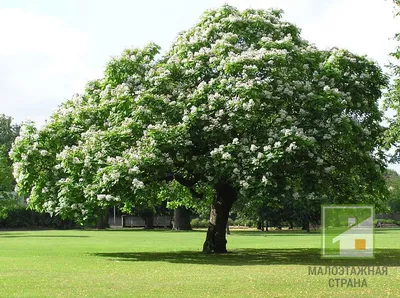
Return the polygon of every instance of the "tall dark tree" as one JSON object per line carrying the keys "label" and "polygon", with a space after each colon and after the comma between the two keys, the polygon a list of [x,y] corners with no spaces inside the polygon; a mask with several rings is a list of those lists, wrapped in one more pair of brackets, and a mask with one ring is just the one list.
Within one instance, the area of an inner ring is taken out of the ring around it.
{"label": "tall dark tree", "polygon": [[0,217],[6,217],[9,210],[11,210],[19,206],[19,201],[17,197],[13,192],[15,184],[15,181],[12,172],[11,160],[9,157],[9,152],[16,137],[18,136],[20,127],[19,125],[13,124],[11,117],[5,116],[3,113],[0,117]]}
{"label": "tall dark tree", "polygon": [[173,229],[176,230],[191,230],[190,218],[191,214],[190,210],[183,206],[180,206],[175,209],[174,208],[173,225]]}
{"label": "tall dark tree", "polygon": [[10,151],[13,143],[15,139],[19,134],[20,129],[20,125],[13,123],[13,122],[12,118],[1,113],[0,118],[0,146],[5,146],[5,150],[8,152]]}

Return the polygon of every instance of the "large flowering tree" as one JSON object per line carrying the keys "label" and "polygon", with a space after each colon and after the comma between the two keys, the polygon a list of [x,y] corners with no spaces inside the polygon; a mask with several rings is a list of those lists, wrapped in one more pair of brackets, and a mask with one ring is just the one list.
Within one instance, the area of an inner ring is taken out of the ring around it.
{"label": "large flowering tree", "polygon": [[381,116],[377,103],[386,80],[378,66],[366,58],[338,49],[321,51],[301,38],[299,28],[281,20],[281,11],[247,10],[241,12],[229,6],[205,12],[196,26],[179,35],[169,50],[157,61],[158,47],[153,43],[143,49],[127,50],[108,64],[103,79],[89,83],[84,93],[65,103],[39,132],[33,125],[26,125],[12,152],[19,191],[30,194],[30,204],[38,209],[83,219],[97,209],[116,204],[128,207],[155,203],[168,197],[168,193],[191,194],[193,201],[183,200],[187,205],[205,201],[211,205],[209,227],[203,248],[204,252],[226,253],[225,227],[232,205],[254,211],[265,203],[278,204],[283,200],[292,200],[294,205],[315,206],[321,202],[369,202],[380,199],[386,194],[381,172],[384,166],[378,146],[382,135]]}

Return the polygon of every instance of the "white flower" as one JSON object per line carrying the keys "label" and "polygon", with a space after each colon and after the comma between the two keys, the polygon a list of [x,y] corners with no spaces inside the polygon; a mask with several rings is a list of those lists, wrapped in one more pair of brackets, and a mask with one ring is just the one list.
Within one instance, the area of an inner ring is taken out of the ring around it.
{"label": "white flower", "polygon": [[219,117],[220,117],[224,115],[224,110],[220,109],[222,110],[217,111],[216,116]]}
{"label": "white flower", "polygon": [[46,150],[41,150],[40,153],[43,157],[44,156],[48,155],[48,151]]}
{"label": "white flower", "polygon": [[279,148],[281,146],[281,142],[279,141],[277,142],[275,142],[274,147],[275,148]]}
{"label": "white flower", "polygon": [[190,111],[192,114],[196,113],[197,109],[197,107],[193,106],[192,106],[190,110]]}
{"label": "white flower", "polygon": [[323,170],[325,170],[325,172],[329,173],[333,171],[334,169],[335,171],[335,166],[329,166],[331,167],[327,167]]}
{"label": "white flower", "polygon": [[314,192],[312,192],[307,196],[309,200],[314,200],[316,198]]}
{"label": "white flower", "polygon": [[292,142],[288,147],[286,150],[287,152],[291,152],[297,148],[297,144],[296,146],[295,142]]}
{"label": "white flower", "polygon": [[133,178],[132,184],[135,189],[140,189],[144,187],[144,183],[141,181],[135,178],[134,180]]}
{"label": "white flower", "polygon": [[120,173],[115,171],[113,171],[110,175],[111,179],[114,181],[115,181],[119,180],[120,176]]}
{"label": "white flower", "polygon": [[135,174],[140,173],[140,171],[138,167],[137,166],[133,166],[135,167],[130,168],[128,172],[130,173],[128,174]]}
{"label": "white flower", "polygon": [[241,186],[245,189],[247,189],[249,186],[248,182],[246,181],[240,181]]}
{"label": "white flower", "polygon": [[217,153],[218,155],[218,148],[214,148],[210,153],[210,154],[213,158]]}
{"label": "white flower", "polygon": [[98,195],[97,194],[97,199],[100,200],[104,200],[106,197],[106,195],[102,194]]}
{"label": "white flower", "polygon": [[326,134],[323,136],[323,140],[324,139],[328,140],[332,138],[332,136],[328,134]]}
{"label": "white flower", "polygon": [[264,149],[264,152],[270,151],[272,149],[270,145],[266,145],[268,146],[264,146],[263,151]]}
{"label": "white flower", "polygon": [[262,182],[265,186],[266,184],[267,186],[268,180],[264,175],[262,178]]}
{"label": "white flower", "polygon": [[234,138],[232,142],[232,144],[236,145],[239,144],[239,139],[238,138]]}
{"label": "white flower", "polygon": [[254,152],[259,148],[255,145],[253,143],[250,148],[251,151]]}
{"label": "white flower", "polygon": [[222,154],[222,158],[223,160],[227,160],[231,159],[231,154],[227,152],[226,152]]}

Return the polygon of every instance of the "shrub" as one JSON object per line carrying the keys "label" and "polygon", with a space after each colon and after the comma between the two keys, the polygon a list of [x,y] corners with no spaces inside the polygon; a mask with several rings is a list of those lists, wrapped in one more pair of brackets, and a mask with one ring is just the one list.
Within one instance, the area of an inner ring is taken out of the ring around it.
{"label": "shrub", "polygon": [[200,219],[199,218],[196,218],[192,219],[190,223],[192,228],[198,228],[199,226]]}
{"label": "shrub", "polygon": [[381,222],[383,224],[393,224],[400,225],[400,221],[399,221],[392,219],[376,219],[375,218],[374,223],[377,224],[377,222]]}
{"label": "shrub", "polygon": [[191,220],[191,224],[192,228],[207,228],[208,226],[208,220],[206,219],[195,218]]}
{"label": "shrub", "polygon": [[7,218],[0,219],[0,228],[7,228],[11,229],[20,228],[32,229],[39,228],[47,228],[64,229],[73,228],[77,226],[73,221],[69,220],[64,220],[57,216],[51,216],[47,213],[41,213],[28,209],[20,208],[8,211]]}
{"label": "shrub", "polygon": [[207,228],[209,224],[209,220],[205,219],[204,219],[200,221],[200,227],[203,228]]}

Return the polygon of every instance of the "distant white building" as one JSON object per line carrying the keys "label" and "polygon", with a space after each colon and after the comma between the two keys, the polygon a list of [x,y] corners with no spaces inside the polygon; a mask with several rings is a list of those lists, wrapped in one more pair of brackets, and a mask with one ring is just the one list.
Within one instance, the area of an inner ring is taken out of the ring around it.
{"label": "distant white building", "polygon": [[[333,239],[333,244],[340,240],[340,256],[349,257],[373,257],[373,221],[371,217],[356,225],[352,226],[351,228],[339,235]],[[353,223],[353,219],[349,219],[349,225]]]}

